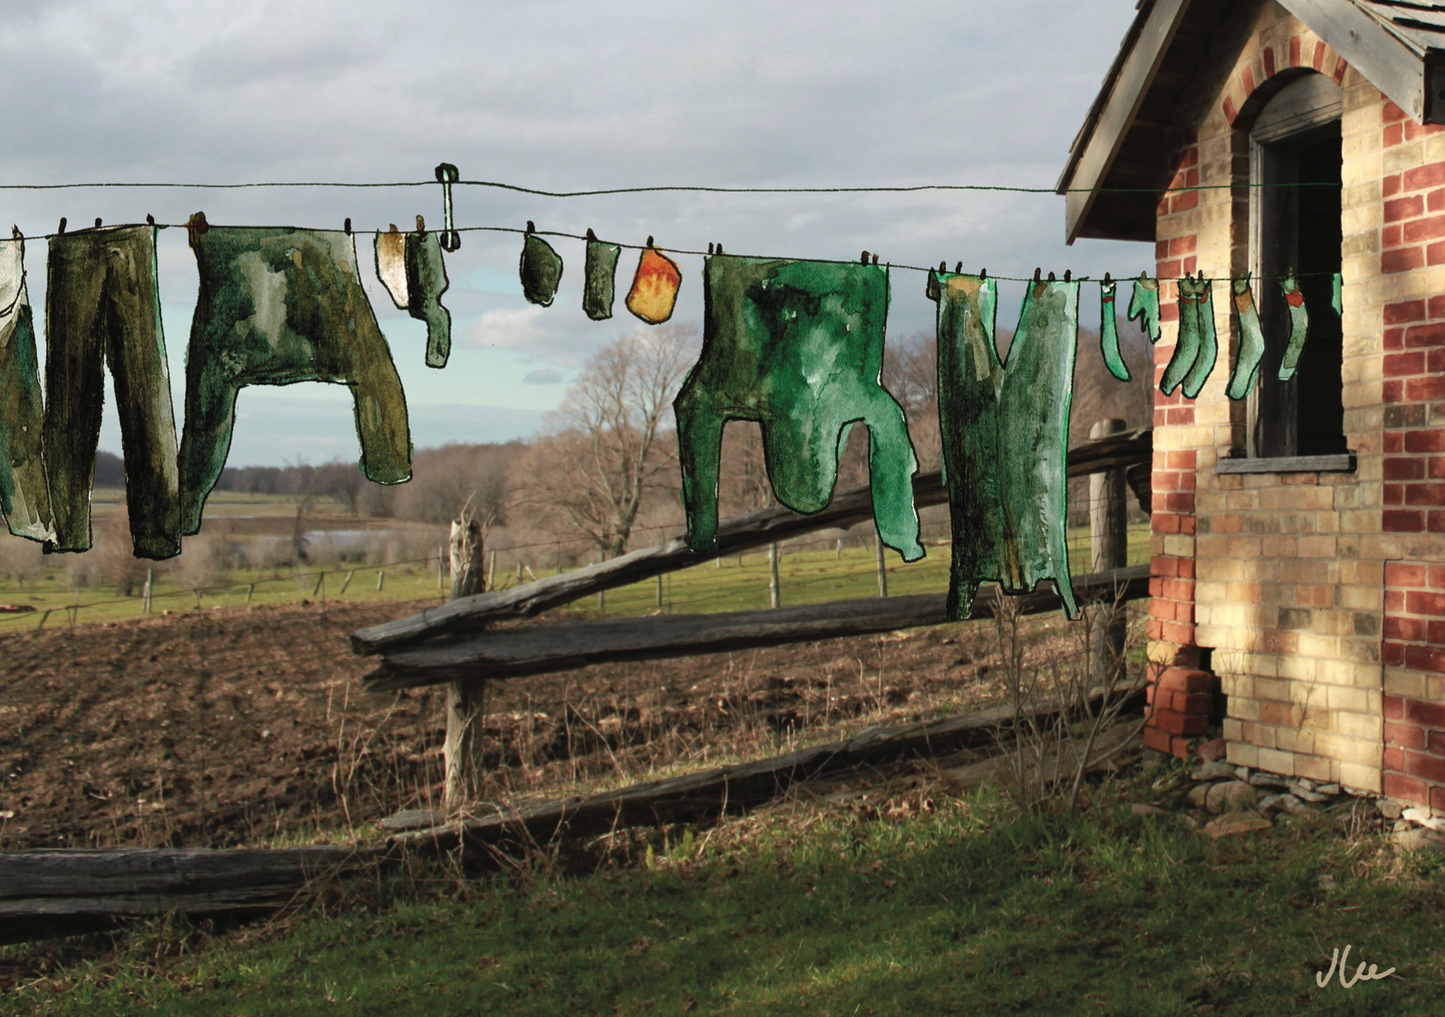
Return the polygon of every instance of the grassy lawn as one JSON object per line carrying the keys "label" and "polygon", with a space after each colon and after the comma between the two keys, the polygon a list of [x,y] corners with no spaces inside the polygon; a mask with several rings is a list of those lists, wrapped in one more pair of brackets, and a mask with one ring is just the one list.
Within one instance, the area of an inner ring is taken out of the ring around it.
{"label": "grassy lawn", "polygon": [[[165,568],[155,570],[153,612],[268,604],[294,604],[303,599],[349,602],[445,598],[434,558],[385,566],[361,563],[306,567],[284,570],[231,571],[199,596]],[[73,610],[78,624],[137,619],[144,614],[139,588],[128,598],[105,584],[77,590],[67,585],[64,555],[50,556],[42,573],[23,581],[0,577],[0,603],[31,606],[36,612],[0,613],[0,633],[36,627],[49,609],[46,625],[68,624]],[[769,607],[769,562],[766,548],[705,563],[662,577],[663,610],[680,613],[758,609]],[[779,565],[783,605],[791,605],[877,596],[876,553],[870,548],[820,549],[783,549]],[[890,595],[944,592],[948,583],[949,547],[934,545],[923,560],[907,564],[889,550],[885,557]],[[613,616],[645,615],[658,610],[656,579],[609,591],[601,607],[593,597],[575,604],[576,611]],[[1070,532],[1071,569],[1077,574],[1089,572],[1089,542],[1087,529]],[[1148,528],[1139,525],[1129,532],[1130,561],[1148,560]],[[221,507],[269,511],[289,505],[255,496],[256,502],[227,502]],[[499,589],[517,585],[514,572],[497,575]]]}
{"label": "grassy lawn", "polygon": [[[848,809],[799,804],[643,848],[635,844],[589,875],[561,875],[544,858],[524,861],[505,875],[462,880],[437,869],[362,881],[272,924],[211,937],[182,923],[153,922],[117,936],[115,949],[80,960],[83,945],[4,948],[0,965],[33,964],[38,950],[59,966],[15,983],[32,987],[6,1001],[12,1011],[61,1014],[526,1014],[1082,1014],[1438,1014],[1445,995],[1445,867],[1414,856],[1398,857],[1378,833],[1347,834],[1330,816],[1311,817],[1246,836],[1213,841],[1173,814],[1140,818],[1127,803],[1177,798],[1182,772],[1170,765],[1092,789],[1084,811],[1070,815],[1022,815],[989,789],[952,797],[940,790]],[[1352,959],[1395,968],[1397,977],[1319,988],[1315,977],[1347,943]]]}

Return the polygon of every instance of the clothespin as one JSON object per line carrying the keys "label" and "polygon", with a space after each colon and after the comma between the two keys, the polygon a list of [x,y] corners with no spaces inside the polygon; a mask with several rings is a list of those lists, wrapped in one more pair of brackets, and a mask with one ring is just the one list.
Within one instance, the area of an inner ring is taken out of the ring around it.
{"label": "clothespin", "polygon": [[396,224],[392,223],[390,226],[390,233],[395,234],[400,232]]}
{"label": "clothespin", "polygon": [[[525,233],[528,235],[535,233],[535,226],[533,221],[527,220]],[[650,238],[649,243],[650,245]]]}
{"label": "clothespin", "polygon": [[153,215],[148,213],[146,217],[147,224],[151,226],[155,226],[155,220]]}
{"label": "clothespin", "polygon": [[589,227],[586,232],[586,239],[590,241],[596,241],[597,239],[593,229]]}
{"label": "clothespin", "polygon": [[878,265],[879,255],[875,252],[872,256],[872,263],[874,266]]}
{"label": "clothespin", "polygon": [[205,234],[210,229],[203,211],[199,211],[191,215],[186,225],[188,232],[193,239]]}
{"label": "clothespin", "polygon": [[101,226],[102,221],[101,217],[96,217],[94,224],[94,228],[99,229]]}
{"label": "clothespin", "polygon": [[1048,282],[1055,282],[1055,273],[1051,270],[1048,275]]}
{"label": "clothespin", "polygon": [[1041,267],[1036,267],[1033,276],[1033,282],[1038,284],[1041,280],[1040,281]]}
{"label": "clothespin", "polygon": [[24,240],[23,235],[17,225],[12,225],[12,238],[15,240]]}
{"label": "clothespin", "polygon": [[449,252],[455,252],[460,247],[460,236],[454,229],[452,194],[452,184],[459,180],[459,171],[455,165],[443,163],[435,167],[436,180],[442,184],[444,204],[444,228],[440,237],[440,247]]}
{"label": "clothespin", "polygon": [[61,217],[58,227],[57,234],[64,234],[66,229],[67,221],[67,217]]}
{"label": "clothespin", "polygon": [[869,253],[866,249],[862,252],[861,259],[861,264],[867,265],[869,258]]}
{"label": "clothespin", "polygon": [[[654,236],[648,235],[646,243],[646,247],[650,249],[654,247]],[[530,228],[530,222],[529,225]]]}
{"label": "clothespin", "polygon": [[724,254],[723,249],[721,242],[716,243],[716,254],[720,255]]}
{"label": "clothespin", "polygon": [[938,272],[942,274],[946,273],[946,261],[940,261]]}
{"label": "clothespin", "polygon": [[426,231],[424,219],[422,215],[416,215],[416,232],[423,235]]}
{"label": "clothespin", "polygon": [[1112,281],[1110,274],[1107,270],[1104,275],[1103,280],[1104,285],[1110,285]]}
{"label": "clothespin", "polygon": [[[957,274],[961,274],[962,268],[962,264],[961,260],[956,263],[955,272]],[[984,274],[986,275],[986,269]]]}
{"label": "clothespin", "polygon": [[350,236],[352,232],[352,222],[350,216],[344,219],[344,233],[348,236]]}
{"label": "clothespin", "polygon": [[1064,276],[1064,280],[1066,283],[1071,281],[1071,270],[1065,270]]}

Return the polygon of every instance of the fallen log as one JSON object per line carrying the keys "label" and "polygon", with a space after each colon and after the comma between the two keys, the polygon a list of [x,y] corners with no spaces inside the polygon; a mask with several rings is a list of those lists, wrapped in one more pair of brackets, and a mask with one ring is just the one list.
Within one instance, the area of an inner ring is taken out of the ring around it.
{"label": "fallen log", "polygon": [[268,910],[287,903],[312,880],[336,875],[375,863],[387,853],[382,849],[353,846],[315,846],[291,849],[47,849],[0,853],[0,942],[11,942],[104,929],[120,919],[177,911],[195,915],[248,914]]}
{"label": "fallen log", "polygon": [[[352,651],[360,655],[381,654],[421,640],[476,629],[486,623],[529,616],[608,590],[744,551],[826,529],[848,527],[872,518],[872,493],[866,484],[838,494],[824,510],[804,516],[779,507],[764,509],[723,522],[718,526],[716,551],[696,554],[679,538],[600,563],[505,590],[464,597],[406,617],[358,630],[351,634]],[[1145,428],[1088,441],[1068,451],[1068,476],[1085,476],[1119,467],[1149,463],[1152,452],[1152,428]],[[914,501],[919,508],[948,502],[940,470],[914,477]],[[1147,499],[1140,503],[1148,511]]]}
{"label": "fallen log", "polygon": [[[941,593],[887,598],[872,598],[739,612],[621,618],[497,630],[393,651],[362,679],[365,691],[390,691],[476,678],[500,679],[561,672],[598,663],[662,659],[874,633],[944,623],[946,596]],[[1073,585],[1079,601],[1143,598],[1148,595],[1149,566],[1139,565],[1075,578]],[[1062,603],[1051,587],[1019,598],[1021,611],[1027,614],[1057,609]],[[979,589],[970,618],[991,617],[999,596],[996,586]]]}
{"label": "fallen log", "polygon": [[[850,739],[804,749],[784,755],[663,780],[644,782],[608,792],[526,804],[515,808],[500,804],[491,815],[469,817],[433,828],[394,834],[390,841],[399,848],[423,851],[470,849],[505,842],[544,844],[556,838],[585,838],[628,827],[714,819],[725,811],[756,806],[772,800],[796,785],[867,765],[876,766],[909,758],[936,758],[973,748],[996,747],[1015,721],[1013,707],[998,707],[973,714],[898,727],[869,729]],[[1116,688],[1108,694],[1121,712],[1139,710],[1146,704],[1142,689]],[[1061,707],[1051,701],[1022,712],[1040,719],[1055,716]],[[1090,709],[1099,710],[1105,691],[1097,688],[1089,699]],[[1101,742],[1101,751],[1116,748],[1120,739],[1116,733]],[[979,773],[991,776],[1004,764],[995,764]],[[966,768],[955,777],[962,781],[971,774]]]}

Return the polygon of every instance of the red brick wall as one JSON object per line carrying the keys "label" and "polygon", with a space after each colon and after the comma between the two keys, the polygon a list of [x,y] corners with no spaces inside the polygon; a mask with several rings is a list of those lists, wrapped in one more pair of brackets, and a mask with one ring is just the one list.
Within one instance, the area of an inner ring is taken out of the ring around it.
{"label": "red brick wall", "polygon": [[[1383,365],[1384,441],[1382,527],[1387,534],[1445,534],[1445,342],[1445,295],[1398,300],[1384,306]],[[1386,563],[1382,658],[1386,668],[1406,668],[1427,675],[1445,675],[1445,565],[1426,562],[1399,561]],[[1382,178],[1381,273],[1389,275],[1445,263],[1445,162],[1433,161]],[[1385,750],[1381,761],[1384,793],[1445,811],[1445,706],[1422,697],[1385,695]],[[1397,105],[1387,102],[1381,107],[1384,150],[1445,130],[1439,126],[1424,127],[1407,118]]]}

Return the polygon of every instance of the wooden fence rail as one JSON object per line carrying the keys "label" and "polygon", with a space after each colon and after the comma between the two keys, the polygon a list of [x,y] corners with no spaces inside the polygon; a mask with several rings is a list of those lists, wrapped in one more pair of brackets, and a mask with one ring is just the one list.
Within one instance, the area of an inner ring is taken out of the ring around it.
{"label": "wooden fence rail", "polygon": [[111,925],[116,918],[144,916],[175,910],[193,914],[243,914],[269,910],[290,900],[311,882],[373,864],[387,853],[381,848],[352,846],[315,846],[291,849],[48,849],[0,853],[0,943],[86,931]]}
{"label": "wooden fence rail", "polygon": [[[609,619],[496,630],[394,650],[363,680],[366,691],[386,691],[478,678],[514,678],[565,671],[603,662],[653,660],[874,633],[945,622],[945,593],[885,598],[871,598],[751,611]],[[1148,595],[1149,565],[1144,564],[1074,578],[1073,587],[1080,602],[1140,599]],[[1038,613],[1059,608],[1061,601],[1050,588],[1018,598],[1023,613]],[[994,586],[978,590],[970,618],[990,617],[1000,594]]]}
{"label": "wooden fence rail", "polygon": [[[635,551],[618,558],[506,590],[461,598],[430,610],[352,632],[352,651],[362,655],[390,653],[408,645],[436,637],[475,631],[488,623],[530,616],[589,596],[721,557],[780,542],[824,529],[847,527],[872,518],[872,489],[865,485],[839,494],[822,511],[802,516],[780,507],[761,510],[723,522],[718,528],[716,551],[705,554],[693,553],[682,538]],[[1152,455],[1152,428],[1143,428],[1086,442],[1069,450],[1067,472],[1072,477],[1149,463]],[[915,504],[918,508],[946,503],[947,495],[939,470],[914,477]],[[1131,474],[1136,496],[1146,512],[1149,508],[1147,468]]]}

